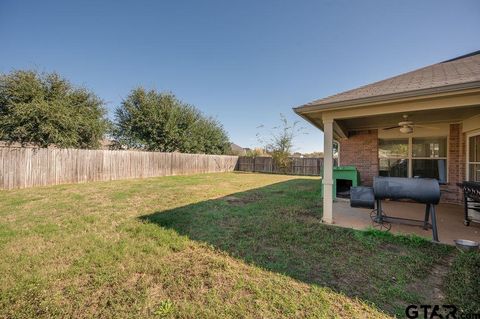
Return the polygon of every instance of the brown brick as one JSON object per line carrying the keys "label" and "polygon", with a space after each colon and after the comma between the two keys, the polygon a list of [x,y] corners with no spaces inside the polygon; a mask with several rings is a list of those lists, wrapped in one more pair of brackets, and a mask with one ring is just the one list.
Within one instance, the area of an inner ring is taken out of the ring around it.
{"label": "brown brick", "polygon": [[447,161],[448,169],[448,183],[441,186],[442,193],[441,202],[450,203],[461,204],[463,200],[461,189],[456,184],[465,180],[466,146],[466,138],[465,133],[462,133],[462,124],[450,124]]}
{"label": "brown brick", "polygon": [[368,130],[364,131],[352,132],[348,139],[340,140],[340,165],[353,165],[359,170],[361,184],[366,185],[372,185],[373,181],[373,177],[378,175],[378,130]]}

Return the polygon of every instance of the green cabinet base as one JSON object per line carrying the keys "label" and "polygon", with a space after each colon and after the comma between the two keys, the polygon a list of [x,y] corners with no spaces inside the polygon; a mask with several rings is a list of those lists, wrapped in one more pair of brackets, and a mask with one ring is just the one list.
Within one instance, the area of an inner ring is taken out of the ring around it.
{"label": "green cabinet base", "polygon": [[[355,166],[339,166],[333,168],[333,199],[336,199],[337,189],[337,180],[347,180],[351,181],[351,185],[352,187],[359,186],[359,174]],[[322,199],[323,197],[323,186],[322,188]]]}

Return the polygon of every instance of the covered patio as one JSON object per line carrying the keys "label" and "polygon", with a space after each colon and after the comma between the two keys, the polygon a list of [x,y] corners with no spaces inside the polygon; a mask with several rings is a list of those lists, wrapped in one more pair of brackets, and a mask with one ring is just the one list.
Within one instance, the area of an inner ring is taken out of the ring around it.
{"label": "covered patio", "polygon": [[[476,241],[480,241],[480,223],[471,223],[468,227],[464,225],[464,220],[463,207],[455,204],[439,204],[437,207],[437,224],[439,236],[439,241],[446,244],[453,245],[455,239],[467,239]],[[334,219],[334,224],[338,226],[362,230],[374,226],[370,217],[371,209],[351,208],[348,200],[339,199],[333,203]],[[385,212],[388,216],[414,219],[422,219],[425,211],[425,205],[422,204],[396,201],[384,201],[382,206]],[[421,227],[399,224],[392,224],[390,232],[398,234],[412,234],[431,239],[432,235],[431,229],[425,230]]]}
{"label": "covered patio", "polygon": [[[371,225],[369,210],[351,209],[348,202],[335,201],[337,180],[333,173],[334,162],[333,156],[338,155],[338,165],[353,167],[358,171],[359,186],[372,186],[375,176],[434,179],[438,181],[441,196],[437,219],[440,241],[449,244],[455,239],[467,239],[480,240],[478,224],[468,227],[463,224],[463,193],[457,185],[465,181],[480,182],[480,50],[471,53],[334,95],[313,101],[293,109],[296,113],[324,132],[323,216],[323,222],[354,228],[364,228]],[[384,209],[388,216],[421,220],[425,217],[424,205],[404,202],[386,201]],[[431,232],[417,227],[396,224],[391,226],[393,232],[411,233],[431,238]],[[338,154],[334,154],[334,142],[337,146]]]}

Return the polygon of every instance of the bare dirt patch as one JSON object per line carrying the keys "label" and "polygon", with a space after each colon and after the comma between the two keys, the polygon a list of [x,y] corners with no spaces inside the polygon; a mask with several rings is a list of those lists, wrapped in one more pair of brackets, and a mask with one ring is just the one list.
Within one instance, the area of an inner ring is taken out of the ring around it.
{"label": "bare dirt patch", "polygon": [[395,245],[391,243],[385,243],[379,246],[380,249],[394,253],[399,256],[408,256],[408,248]]}
{"label": "bare dirt patch", "polygon": [[447,258],[438,262],[438,263],[434,265],[431,271],[427,277],[423,280],[415,282],[410,285],[410,289],[414,291],[418,291],[425,299],[425,301],[431,304],[443,304],[445,297],[443,290],[443,283],[444,279],[447,275],[453,259],[453,254]]}
{"label": "bare dirt patch", "polygon": [[305,222],[314,223],[320,223],[321,221],[321,216],[318,211],[307,209],[303,210],[299,210],[295,212],[295,217],[301,221]]}
{"label": "bare dirt patch", "polygon": [[261,194],[257,193],[250,193],[244,196],[230,196],[224,197],[224,200],[231,205],[237,206],[241,206],[261,200],[263,197]]}

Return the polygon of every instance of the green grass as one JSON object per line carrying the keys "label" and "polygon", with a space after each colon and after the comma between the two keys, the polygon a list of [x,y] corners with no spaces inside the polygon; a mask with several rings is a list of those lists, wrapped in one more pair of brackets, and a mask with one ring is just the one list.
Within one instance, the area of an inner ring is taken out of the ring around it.
{"label": "green grass", "polygon": [[463,312],[473,314],[480,314],[480,252],[469,252],[460,254],[453,262],[452,266],[445,281],[447,302],[458,306]]}
{"label": "green grass", "polygon": [[214,318],[367,317],[386,317],[397,313],[402,316],[406,304],[431,302],[430,291],[436,283],[431,278],[431,271],[439,262],[444,263],[455,254],[451,247],[435,245],[417,237],[403,237],[371,231],[361,232],[321,224],[320,179],[275,175],[226,173],[59,186],[0,192],[0,317],[89,317]]}

